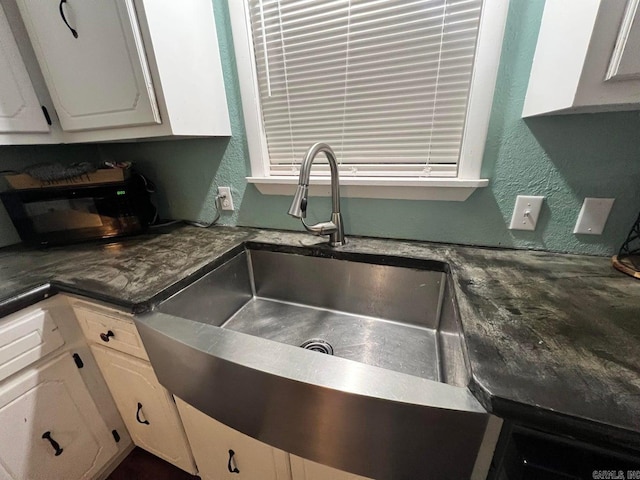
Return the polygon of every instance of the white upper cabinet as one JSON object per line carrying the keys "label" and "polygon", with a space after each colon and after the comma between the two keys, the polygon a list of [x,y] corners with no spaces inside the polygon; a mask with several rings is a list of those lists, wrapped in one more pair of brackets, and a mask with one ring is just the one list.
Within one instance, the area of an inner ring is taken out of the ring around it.
{"label": "white upper cabinet", "polygon": [[61,1],[18,0],[18,4],[63,129],[70,131],[161,123],[154,91],[132,0],[65,0]]}
{"label": "white upper cabinet", "polygon": [[0,133],[27,132],[48,132],[49,128],[19,51],[4,10],[0,4]]}
{"label": "white upper cabinet", "polygon": [[[30,44],[46,86],[44,95],[51,98],[56,111],[52,113],[52,142],[70,143],[180,136],[227,136],[231,134],[212,0],[167,1],[147,0],[1,0],[5,4],[20,9],[15,30],[26,30],[25,41]],[[0,143],[21,143],[12,138],[7,141],[0,133]],[[38,138],[32,140],[26,135],[23,143],[42,143]]]}
{"label": "white upper cabinet", "polygon": [[523,111],[523,117],[554,113],[577,113],[640,109],[640,21],[639,0],[547,0],[545,6]]}

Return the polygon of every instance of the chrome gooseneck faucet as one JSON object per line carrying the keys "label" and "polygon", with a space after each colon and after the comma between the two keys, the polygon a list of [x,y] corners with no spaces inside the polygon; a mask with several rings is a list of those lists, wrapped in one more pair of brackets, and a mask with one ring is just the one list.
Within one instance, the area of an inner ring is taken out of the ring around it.
{"label": "chrome gooseneck faucet", "polygon": [[[340,246],[346,244],[346,239],[344,234],[342,217],[340,211],[339,178],[336,156],[330,146],[324,143],[317,143],[309,148],[302,162],[297,189],[288,214],[296,218],[300,218],[306,230],[316,235],[329,235],[329,244],[332,246]],[[311,167],[316,155],[321,152],[324,152],[329,162],[331,177],[332,207],[331,221],[326,222],[322,222],[312,225],[307,225],[305,221],[308,198],[308,191]]]}

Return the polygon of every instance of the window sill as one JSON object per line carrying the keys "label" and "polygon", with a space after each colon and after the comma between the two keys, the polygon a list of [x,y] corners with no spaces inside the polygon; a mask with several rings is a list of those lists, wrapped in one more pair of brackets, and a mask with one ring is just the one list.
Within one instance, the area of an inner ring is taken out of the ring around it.
{"label": "window sill", "polygon": [[[465,201],[478,187],[486,187],[489,183],[488,179],[480,179],[472,180],[452,178],[420,178],[410,179],[404,178],[340,177],[340,189],[341,197],[418,200]],[[272,176],[268,177],[247,177],[248,183],[252,183],[263,195],[282,195],[293,196],[298,181],[298,177],[282,176]],[[330,196],[330,177],[311,177],[310,194],[314,196]]]}

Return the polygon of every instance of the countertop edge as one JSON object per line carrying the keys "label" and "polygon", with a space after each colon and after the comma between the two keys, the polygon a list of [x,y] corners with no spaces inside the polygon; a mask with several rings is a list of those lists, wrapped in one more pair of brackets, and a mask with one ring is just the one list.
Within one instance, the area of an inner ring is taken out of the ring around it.
{"label": "countertop edge", "polygon": [[30,306],[58,293],[57,291],[51,282],[45,282],[43,283],[38,283],[26,288],[11,296],[0,300],[0,318],[4,317]]}
{"label": "countertop edge", "polygon": [[607,424],[594,420],[564,413],[543,407],[519,402],[490,393],[485,387],[480,384],[473,373],[468,387],[472,394],[489,413],[505,420],[510,421],[532,428],[572,438],[578,437],[582,440],[587,440],[600,445],[614,446],[618,448],[629,449],[640,451],[640,433],[614,425]]}

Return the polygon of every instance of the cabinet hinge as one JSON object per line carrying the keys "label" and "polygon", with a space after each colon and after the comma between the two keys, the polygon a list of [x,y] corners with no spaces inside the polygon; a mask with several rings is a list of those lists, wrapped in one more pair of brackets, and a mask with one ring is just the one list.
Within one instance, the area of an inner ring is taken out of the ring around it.
{"label": "cabinet hinge", "polygon": [[116,429],[112,430],[112,434],[116,443],[119,443],[121,437],[120,436]]}
{"label": "cabinet hinge", "polygon": [[79,354],[75,353],[73,354],[73,358],[75,362],[78,369],[79,369],[83,368],[84,364]]}
{"label": "cabinet hinge", "polygon": [[41,107],[46,121],[49,126],[53,125],[52,124],[51,118],[46,107],[43,104]]}

